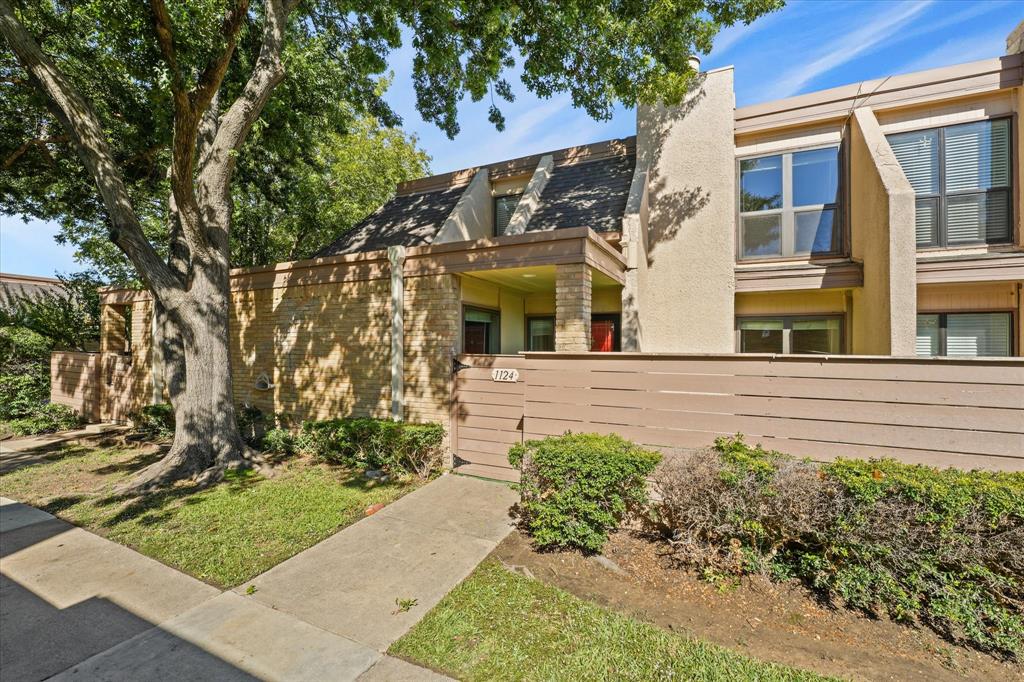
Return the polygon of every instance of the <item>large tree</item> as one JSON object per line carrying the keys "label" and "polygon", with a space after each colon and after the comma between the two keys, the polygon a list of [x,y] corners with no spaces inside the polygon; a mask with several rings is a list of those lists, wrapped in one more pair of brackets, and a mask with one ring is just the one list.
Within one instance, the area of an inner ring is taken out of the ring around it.
{"label": "large tree", "polygon": [[[388,53],[401,45],[404,26],[412,42],[414,83],[419,113],[451,136],[458,134],[457,105],[463,96],[511,101],[513,90],[503,75],[521,61],[523,84],[541,97],[568,91],[574,104],[598,119],[609,117],[616,102],[680,101],[693,74],[687,60],[692,53],[708,53],[721,26],[750,21],[782,4],[780,0],[590,0],[558,2],[499,0],[266,0],[252,8],[248,0],[41,0],[22,2],[0,0],[0,30],[11,52],[0,53],[1,118],[4,129],[33,131],[13,152],[44,156],[39,177],[22,178],[0,197],[0,210],[23,213],[54,212],[75,216],[89,208],[105,217],[111,242],[127,256],[155,298],[171,360],[168,384],[176,418],[174,443],[167,455],[135,481],[140,488],[194,474],[209,480],[252,458],[237,431],[232,395],[228,334],[229,290],[234,177],[247,141],[275,93],[290,74],[299,82],[309,78],[313,97],[332,97],[390,124],[398,121],[380,97],[379,81]],[[162,252],[153,237],[152,185],[169,180],[167,246]],[[98,192],[68,181],[84,165]],[[500,129],[504,121],[498,104],[491,104],[489,119]],[[166,153],[166,173],[155,173],[152,158]],[[64,152],[69,141],[78,159]]]}

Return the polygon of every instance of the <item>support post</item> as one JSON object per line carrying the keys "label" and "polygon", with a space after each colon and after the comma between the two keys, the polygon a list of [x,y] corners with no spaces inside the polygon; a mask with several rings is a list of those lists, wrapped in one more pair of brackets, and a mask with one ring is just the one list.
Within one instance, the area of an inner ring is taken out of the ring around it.
{"label": "support post", "polygon": [[589,352],[591,344],[592,280],[592,272],[586,263],[557,264],[556,283],[556,315],[555,350],[561,352]]}
{"label": "support post", "polygon": [[403,421],[405,404],[404,387],[404,270],[405,246],[391,246],[387,249],[391,273],[391,418],[395,421]]}

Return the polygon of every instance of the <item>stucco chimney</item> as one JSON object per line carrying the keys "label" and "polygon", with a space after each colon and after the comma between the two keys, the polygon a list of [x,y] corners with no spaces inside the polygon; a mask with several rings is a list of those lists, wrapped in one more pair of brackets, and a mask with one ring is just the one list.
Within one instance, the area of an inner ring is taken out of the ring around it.
{"label": "stucco chimney", "polygon": [[701,61],[699,57],[695,55],[690,55],[688,59],[688,63],[691,68],[696,72],[700,72]]}
{"label": "stucco chimney", "polygon": [[1024,52],[1024,21],[1021,21],[1006,38],[1006,54],[1010,55]]}
{"label": "stucco chimney", "polygon": [[642,105],[637,108],[637,165],[648,170],[649,224],[644,245],[646,258],[640,254],[637,275],[638,325],[643,329],[642,352],[666,352],[728,353],[734,351],[735,183],[734,109],[733,70],[729,67],[707,71],[694,78],[689,92],[678,106]]}

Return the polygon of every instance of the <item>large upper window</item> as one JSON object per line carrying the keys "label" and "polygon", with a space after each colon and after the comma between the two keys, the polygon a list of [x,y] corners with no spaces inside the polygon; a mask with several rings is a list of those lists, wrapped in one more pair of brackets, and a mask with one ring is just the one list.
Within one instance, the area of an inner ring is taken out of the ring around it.
{"label": "large upper window", "polygon": [[740,257],[748,259],[837,253],[840,248],[840,147],[823,148],[740,160]]}
{"label": "large upper window", "polygon": [[916,353],[921,356],[974,356],[1003,357],[1012,355],[1012,314],[1008,312],[989,313],[962,313],[918,314],[917,320]]}
{"label": "large upper window", "polygon": [[519,201],[522,195],[520,194],[513,194],[494,198],[494,236],[500,236],[505,234],[508,225]]}
{"label": "large upper window", "polygon": [[739,335],[739,351],[745,353],[839,354],[843,352],[842,333],[842,318],[838,316],[810,317],[785,316],[772,318],[740,318],[737,323]]}
{"label": "large upper window", "polygon": [[927,130],[889,135],[887,139],[916,194],[916,239],[919,247],[942,247],[971,244],[1008,242],[1012,239],[1010,119],[997,119]]}

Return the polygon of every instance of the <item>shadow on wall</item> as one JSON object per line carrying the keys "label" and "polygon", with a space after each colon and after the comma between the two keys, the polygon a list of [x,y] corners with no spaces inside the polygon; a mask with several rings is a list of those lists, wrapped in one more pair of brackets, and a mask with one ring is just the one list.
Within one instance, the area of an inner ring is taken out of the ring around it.
{"label": "shadow on wall", "polygon": [[[233,292],[231,339],[235,402],[253,404],[265,413],[282,413],[294,420],[368,416],[383,418],[390,416],[391,386],[391,330],[390,279],[378,279]],[[406,419],[411,421],[446,420],[450,390],[450,372],[459,316],[457,284],[451,274],[405,278],[405,373]],[[272,383],[268,390],[258,390],[256,384],[262,374]]]}
{"label": "shadow on wall", "polygon": [[[232,294],[231,341],[235,402],[251,404],[266,413],[284,413],[297,421],[342,416],[387,416],[390,397],[390,312],[388,279],[238,291]],[[271,381],[267,391],[255,388],[261,374]]]}
{"label": "shadow on wall", "polygon": [[[638,150],[638,166],[651,169],[648,181],[648,192],[650,199],[650,214],[648,224],[647,247],[648,265],[653,264],[658,246],[675,239],[688,221],[698,215],[710,203],[711,195],[699,183],[676,190],[668,185],[666,178],[669,174],[665,169],[670,168],[674,161],[671,157],[678,147],[678,142],[674,147],[670,139],[674,128],[684,119],[693,113],[705,98],[706,74],[700,73],[694,78],[689,91],[680,104],[673,107],[657,106],[645,106],[640,109],[643,143]],[[731,149],[724,149],[722,153],[732,154]]]}

